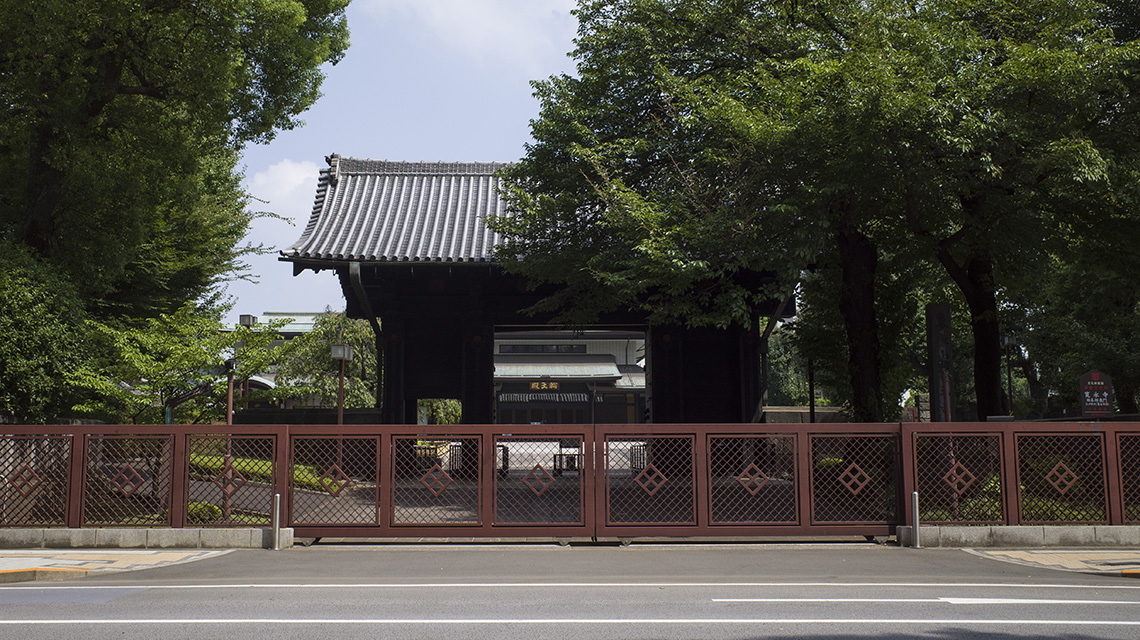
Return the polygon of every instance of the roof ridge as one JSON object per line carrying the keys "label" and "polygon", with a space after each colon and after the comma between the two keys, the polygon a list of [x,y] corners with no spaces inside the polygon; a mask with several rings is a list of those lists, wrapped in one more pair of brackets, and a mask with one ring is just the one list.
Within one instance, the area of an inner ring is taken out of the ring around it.
{"label": "roof ridge", "polygon": [[495,173],[500,169],[514,163],[502,162],[398,161],[334,156],[329,158],[330,168],[337,174],[412,174],[435,175],[487,175]]}

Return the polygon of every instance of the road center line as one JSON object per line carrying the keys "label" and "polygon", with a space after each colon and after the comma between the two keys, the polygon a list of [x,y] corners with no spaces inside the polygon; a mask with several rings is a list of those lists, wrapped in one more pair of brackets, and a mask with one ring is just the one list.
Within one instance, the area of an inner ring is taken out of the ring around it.
{"label": "road center line", "polygon": [[0,620],[0,627],[19,625],[243,625],[421,625],[515,625],[519,624],[538,625],[641,625],[652,624],[675,625],[716,625],[797,624],[874,625],[940,626],[944,625],[967,626],[1025,625],[1038,626],[1099,626],[1140,627],[1140,621],[1103,620],[975,619],[857,619],[783,618],[777,619],[745,618],[579,619],[528,619],[514,618],[492,619],[297,619],[275,618],[249,619],[223,619],[104,619],[58,620],[37,619],[25,620]]}
{"label": "road center line", "polygon": [[879,583],[789,582],[482,582],[478,583],[458,582],[435,583],[329,583],[309,584],[295,583],[285,584],[263,583],[195,584],[70,585],[48,586],[41,584],[34,586],[0,586],[0,590],[35,589],[151,589],[174,590],[214,589],[447,589],[528,588],[706,588],[786,588],[809,587],[858,588],[920,588],[943,589],[974,588],[1030,590],[1081,589],[1140,591],[1140,585],[1100,584],[1043,584],[947,583],[905,583],[901,582]]}

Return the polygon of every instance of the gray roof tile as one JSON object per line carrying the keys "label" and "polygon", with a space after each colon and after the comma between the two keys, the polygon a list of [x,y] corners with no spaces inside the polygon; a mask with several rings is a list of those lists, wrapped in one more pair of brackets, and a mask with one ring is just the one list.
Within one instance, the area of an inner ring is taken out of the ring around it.
{"label": "gray roof tile", "polygon": [[285,259],[298,260],[405,262],[490,262],[492,250],[501,238],[485,227],[486,217],[503,215],[507,212],[498,192],[499,180],[495,174],[505,163],[458,163],[398,162],[350,158],[334,155],[327,158],[329,168],[321,171],[313,211],[301,238],[281,252]]}

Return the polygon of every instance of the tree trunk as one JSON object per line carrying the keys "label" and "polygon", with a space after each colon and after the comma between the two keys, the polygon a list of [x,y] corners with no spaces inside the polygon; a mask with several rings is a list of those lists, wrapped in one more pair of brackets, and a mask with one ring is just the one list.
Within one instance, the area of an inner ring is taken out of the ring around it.
{"label": "tree trunk", "polygon": [[1002,354],[992,256],[976,242],[967,244],[966,259],[960,264],[949,250],[956,243],[989,232],[985,217],[987,200],[983,193],[962,200],[967,220],[965,230],[939,243],[938,258],[965,298],[971,318],[971,326],[974,344],[974,364],[973,368],[978,419],[984,421],[987,416],[1004,414],[1001,368]]}
{"label": "tree trunk", "polygon": [[996,295],[994,285],[992,264],[989,259],[974,258],[966,269],[970,286],[963,290],[971,316],[971,325],[974,342],[974,379],[979,421],[984,421],[988,416],[1004,414],[1004,409],[1001,371],[1002,367],[1002,354]]}
{"label": "tree trunk", "polygon": [[50,251],[51,238],[54,231],[55,213],[62,199],[65,175],[46,161],[53,139],[52,126],[45,122],[38,129],[33,137],[29,160],[29,170],[27,182],[27,201],[29,205],[21,232],[24,243],[33,249],[42,257],[47,257]]}
{"label": "tree trunk", "polygon": [[1048,391],[1040,381],[1035,364],[1027,357],[1019,355],[1017,362],[1017,366],[1027,381],[1029,396],[1033,407],[1028,418],[1037,418],[1044,417],[1048,406]]}
{"label": "tree trunk", "polygon": [[[875,305],[875,277],[877,266],[877,247],[869,238],[854,228],[847,219],[839,225],[837,239],[843,283],[839,304],[844,321],[849,349],[848,371],[852,388],[852,401],[853,419],[858,422],[880,422],[886,419],[883,409],[879,355],[880,346]],[[848,218],[851,212],[845,211],[841,217]]]}
{"label": "tree trunk", "polygon": [[[59,206],[62,201],[67,177],[66,172],[59,167],[60,159],[48,160],[58,139],[79,135],[97,122],[104,110],[115,98],[118,93],[124,64],[121,52],[115,48],[97,56],[92,63],[93,75],[88,79],[87,94],[74,113],[76,126],[69,133],[61,134],[57,131],[57,122],[47,114],[39,114],[30,145],[27,196],[28,207],[21,232],[23,241],[42,256],[47,257],[50,252]],[[48,94],[53,88],[45,84],[43,91]],[[49,75],[44,75],[44,83],[48,82]],[[87,43],[94,48],[96,43]]]}

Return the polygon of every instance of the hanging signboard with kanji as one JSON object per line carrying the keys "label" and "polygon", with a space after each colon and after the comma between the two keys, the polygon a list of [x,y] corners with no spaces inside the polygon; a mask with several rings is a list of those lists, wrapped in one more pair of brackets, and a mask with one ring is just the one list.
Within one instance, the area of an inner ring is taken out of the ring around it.
{"label": "hanging signboard with kanji", "polygon": [[1107,417],[1113,415],[1115,401],[1112,378],[1108,375],[1093,369],[1079,378],[1080,393],[1080,400],[1082,416],[1092,418]]}

